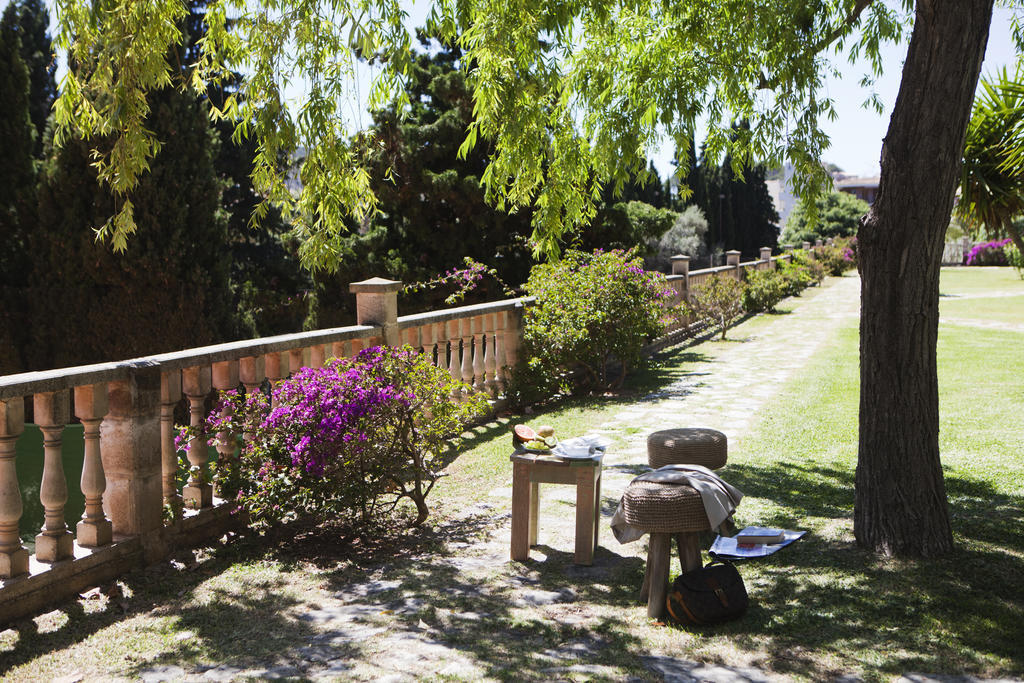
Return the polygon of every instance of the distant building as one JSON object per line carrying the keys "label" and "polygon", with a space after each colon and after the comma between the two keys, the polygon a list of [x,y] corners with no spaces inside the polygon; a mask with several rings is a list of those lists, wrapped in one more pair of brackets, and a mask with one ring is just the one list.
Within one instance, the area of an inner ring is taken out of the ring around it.
{"label": "distant building", "polygon": [[857,177],[849,176],[839,173],[834,173],[833,177],[836,190],[849,193],[866,202],[870,205],[874,202],[877,195],[879,180],[879,176],[867,177]]}

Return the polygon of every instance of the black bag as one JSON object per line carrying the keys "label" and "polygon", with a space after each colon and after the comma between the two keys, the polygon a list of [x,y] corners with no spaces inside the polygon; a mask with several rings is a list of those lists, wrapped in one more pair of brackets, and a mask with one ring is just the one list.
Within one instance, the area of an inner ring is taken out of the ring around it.
{"label": "black bag", "polygon": [[720,623],[738,618],[747,610],[748,596],[740,574],[732,564],[721,561],[714,561],[704,567],[686,572],[675,579],[666,600],[668,613],[673,621],[680,624],[696,626]]}

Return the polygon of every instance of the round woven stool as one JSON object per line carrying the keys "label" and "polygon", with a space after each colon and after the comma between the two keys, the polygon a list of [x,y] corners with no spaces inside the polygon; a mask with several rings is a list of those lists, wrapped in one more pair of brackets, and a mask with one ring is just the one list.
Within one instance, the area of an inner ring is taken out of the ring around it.
{"label": "round woven stool", "polygon": [[654,432],[647,437],[647,444],[649,465],[656,469],[669,464],[693,464],[715,469],[723,467],[727,460],[727,437],[720,431],[704,428],[677,428]]}
{"label": "round woven stool", "polygon": [[680,560],[681,570],[685,572],[702,566],[698,532],[711,530],[700,494],[690,486],[643,481],[634,481],[628,485],[623,494],[622,507],[627,523],[650,533],[649,547],[641,598],[647,600],[649,618],[660,618],[664,610],[668,587],[669,566],[671,559],[671,539],[676,539]]}

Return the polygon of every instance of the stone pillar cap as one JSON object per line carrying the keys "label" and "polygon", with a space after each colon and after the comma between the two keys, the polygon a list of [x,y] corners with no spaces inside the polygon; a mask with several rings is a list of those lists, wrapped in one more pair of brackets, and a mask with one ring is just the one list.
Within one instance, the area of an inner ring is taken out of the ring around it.
{"label": "stone pillar cap", "polygon": [[375,277],[359,282],[349,284],[350,293],[379,293],[398,292],[402,287],[402,282]]}
{"label": "stone pillar cap", "polygon": [[674,261],[679,260],[689,260],[692,258],[688,255],[680,254],[678,254],[671,257],[670,256],[670,260]]}
{"label": "stone pillar cap", "polygon": [[729,250],[725,252],[728,255],[735,254],[739,254],[742,253],[738,250]]}

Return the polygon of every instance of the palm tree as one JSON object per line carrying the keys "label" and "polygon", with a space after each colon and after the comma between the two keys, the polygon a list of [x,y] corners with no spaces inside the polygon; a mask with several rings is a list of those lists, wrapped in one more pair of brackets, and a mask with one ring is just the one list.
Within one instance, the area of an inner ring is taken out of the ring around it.
{"label": "palm tree", "polygon": [[997,238],[1008,235],[1020,251],[1024,254],[1024,241],[1020,232],[1013,224],[1013,218],[1024,214],[1024,75],[1019,67],[1013,78],[1009,77],[1005,68],[995,74],[995,79],[982,79],[967,131],[961,175],[959,200],[955,210],[957,216],[976,229],[983,225],[990,238]]}

